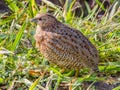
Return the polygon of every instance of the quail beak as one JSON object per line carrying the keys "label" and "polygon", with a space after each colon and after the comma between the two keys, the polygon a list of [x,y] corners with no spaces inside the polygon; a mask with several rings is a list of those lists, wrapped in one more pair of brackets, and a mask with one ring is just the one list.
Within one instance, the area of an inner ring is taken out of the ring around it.
{"label": "quail beak", "polygon": [[31,22],[36,22],[37,24],[38,20],[35,18],[33,18],[32,20],[31,18]]}

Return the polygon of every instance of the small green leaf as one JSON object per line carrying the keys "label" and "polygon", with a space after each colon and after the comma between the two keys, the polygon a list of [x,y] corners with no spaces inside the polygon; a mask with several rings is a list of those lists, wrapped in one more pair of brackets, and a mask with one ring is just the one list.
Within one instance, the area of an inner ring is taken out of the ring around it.
{"label": "small green leaf", "polygon": [[3,83],[3,79],[1,77],[0,79],[0,83]]}

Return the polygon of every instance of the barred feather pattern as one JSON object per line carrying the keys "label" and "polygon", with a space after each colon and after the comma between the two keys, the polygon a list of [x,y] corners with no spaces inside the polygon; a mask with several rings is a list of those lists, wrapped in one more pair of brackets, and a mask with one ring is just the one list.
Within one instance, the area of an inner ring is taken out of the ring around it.
{"label": "barred feather pattern", "polygon": [[[99,60],[98,53],[95,47],[81,32],[77,30],[67,26],[60,22],[56,19],[54,17],[50,17],[52,18],[54,18],[53,20],[55,19],[55,23],[48,25],[50,27],[42,27],[42,26],[38,24],[37,27],[35,37],[36,42],[36,46],[40,51],[46,59],[48,59],[49,62],[57,65],[62,68],[71,69],[80,69],[86,67],[84,68],[89,68],[93,70],[94,71],[98,70],[98,64]],[[49,16],[49,20],[50,18]]]}

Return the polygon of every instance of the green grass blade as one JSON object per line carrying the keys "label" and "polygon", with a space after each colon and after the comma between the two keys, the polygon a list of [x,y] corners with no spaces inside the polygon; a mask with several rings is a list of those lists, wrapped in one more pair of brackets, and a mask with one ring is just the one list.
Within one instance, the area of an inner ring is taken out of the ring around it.
{"label": "green grass blade", "polygon": [[59,76],[55,86],[54,90],[57,90],[58,86],[59,85],[61,80],[60,76]]}
{"label": "green grass blade", "polygon": [[116,1],[112,8],[111,13],[110,11],[109,18],[115,17],[114,16],[114,15],[116,11],[117,7],[119,3],[117,2]]}
{"label": "green grass blade", "polygon": [[[25,21],[22,25],[22,26],[19,31],[14,42],[12,47],[11,50],[14,51],[17,47],[19,43],[25,29],[27,24]],[[26,19],[26,21],[27,21],[27,20]]]}
{"label": "green grass blade", "polygon": [[53,8],[57,10],[58,10],[62,7],[56,5],[51,2],[47,0],[42,0],[44,3]]}
{"label": "green grass blade", "polygon": [[16,22],[19,22],[22,17],[23,17],[27,10],[28,4],[30,2],[27,2],[24,6],[22,11],[18,16],[16,20]]}
{"label": "green grass blade", "polygon": [[106,10],[103,4],[103,1],[101,4],[100,0],[95,0],[100,7],[101,9],[105,11]]}
{"label": "green grass blade", "polygon": [[29,90],[34,90],[34,89],[39,82],[40,78],[41,80],[41,75],[39,78],[35,80],[33,84],[30,86]]}
{"label": "green grass blade", "polygon": [[17,5],[17,4],[16,0],[11,1],[13,0],[5,0],[9,3],[9,7],[10,7],[12,11],[17,12],[18,12],[19,8]]}
{"label": "green grass blade", "polygon": [[69,22],[73,20],[71,19],[75,16],[74,15],[72,11],[72,8],[76,0],[66,0],[64,7],[64,9],[63,16],[66,22]]}

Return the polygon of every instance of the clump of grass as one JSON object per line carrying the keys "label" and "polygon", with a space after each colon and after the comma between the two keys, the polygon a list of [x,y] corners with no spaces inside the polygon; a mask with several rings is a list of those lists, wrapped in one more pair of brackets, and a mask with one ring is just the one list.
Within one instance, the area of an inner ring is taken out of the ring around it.
{"label": "clump of grass", "polygon": [[[82,32],[84,33],[97,48],[99,52],[100,58],[99,68],[101,72],[105,74],[105,76],[101,77],[97,77],[96,75],[90,76],[85,76],[85,74],[87,74],[85,70],[81,71],[81,77],[77,78],[75,82],[73,83],[72,88],[74,90],[79,89],[77,90],[81,90],[81,86],[83,81],[96,81],[101,80],[105,81],[104,77],[105,78],[109,76],[116,76],[117,80],[119,76],[117,76],[120,71],[120,37],[120,20],[119,22],[120,16],[120,12],[119,12],[114,5],[110,13],[106,11],[105,15],[101,18],[101,20],[96,19],[96,15],[97,5],[91,10],[88,6],[89,12],[89,13],[87,17],[83,18],[79,17],[75,17],[71,10],[73,5],[74,1],[70,4],[70,8],[61,9],[53,4],[52,3],[48,4],[51,7],[42,6],[40,10],[40,11],[39,10],[34,1],[35,0],[25,0],[20,2],[18,1],[12,1],[12,3],[11,4],[11,0],[5,0],[8,2],[9,6],[13,12],[12,15],[9,16],[3,19],[1,14],[0,23],[0,76],[0,83],[1,87],[0,88],[18,89],[28,89],[33,90],[33,88],[40,89],[40,88],[45,90],[50,89],[54,89],[55,90],[59,87],[60,83],[62,83],[66,85],[66,87],[70,85],[72,83],[70,83],[73,78],[69,77],[70,74],[74,75],[73,74],[73,70],[72,72],[66,71],[66,73],[64,74],[59,73],[60,68],[57,67],[52,65],[48,64],[47,60],[36,50],[35,45],[35,41],[33,37],[35,30],[35,25],[31,24],[29,20],[35,16],[38,12],[44,12],[48,11],[52,6],[53,12],[51,13],[57,17],[60,21],[71,26],[72,27],[76,28]],[[42,74],[39,72],[45,72],[49,74],[45,74],[43,78],[37,78]],[[50,2],[45,2],[47,0],[43,0],[46,4]],[[68,4],[65,4],[67,8],[68,6],[69,8]],[[70,3],[71,2],[67,2],[65,3]],[[114,12],[116,10],[118,11]]]}

